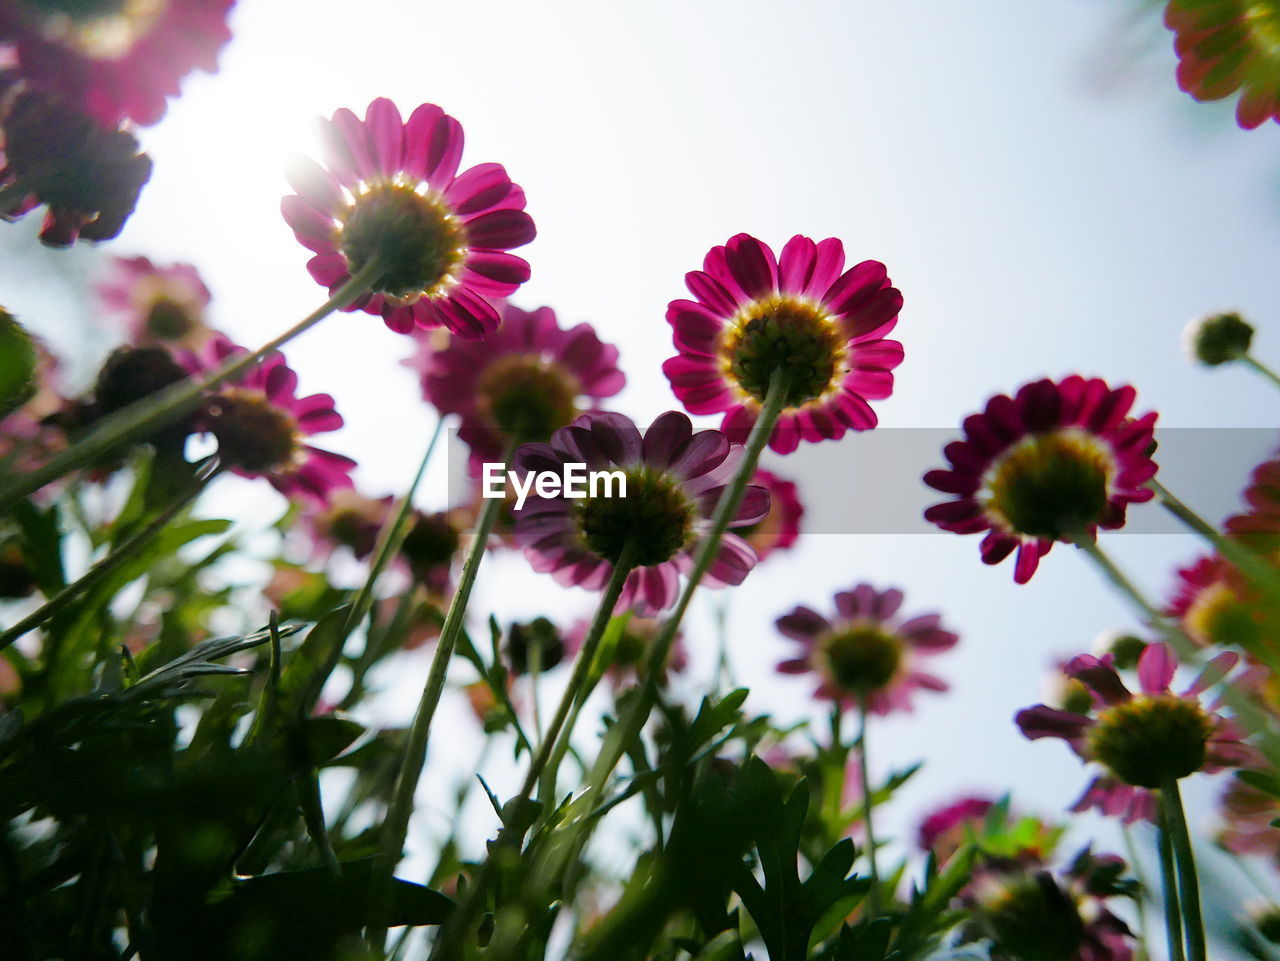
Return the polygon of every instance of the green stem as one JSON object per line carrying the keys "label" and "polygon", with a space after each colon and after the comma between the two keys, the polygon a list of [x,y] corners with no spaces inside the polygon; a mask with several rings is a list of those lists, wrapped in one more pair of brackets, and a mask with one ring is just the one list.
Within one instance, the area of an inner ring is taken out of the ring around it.
{"label": "green stem", "polygon": [[1172,839],[1189,961],[1207,961],[1206,935],[1202,918],[1199,885],[1193,849],[1186,821],[1177,781],[1171,778],[1160,790],[1160,798]]}
{"label": "green stem", "polygon": [[864,809],[864,825],[866,833],[867,851],[871,886],[870,891],[870,901],[872,917],[880,917],[881,908],[880,883],[876,855],[876,843],[873,825],[873,800],[870,783],[867,745],[868,721],[867,699],[864,697],[859,699],[859,771]]}
{"label": "green stem", "polygon": [[1280,605],[1280,573],[1243,544],[1222,534],[1155,479],[1148,482],[1148,486],[1157,493],[1163,507],[1210,544],[1221,556],[1236,566],[1254,586],[1263,592],[1269,602]]}
{"label": "green stem", "polygon": [[[628,577],[634,568],[635,544],[628,539],[614,565],[604,592],[576,661],[573,673],[544,737],[540,741],[538,752],[532,762],[519,795],[521,801],[528,799],[545,772],[539,794],[544,804],[554,808],[558,762],[567,750],[573,726],[564,724],[571,711],[581,700],[585,700],[585,688],[601,640],[608,625]],[[554,756],[557,762],[547,768],[548,761]]]}
{"label": "green stem", "polygon": [[168,525],[174,517],[194,501],[218,472],[216,458],[199,472],[191,485],[149,523],[96,563],[78,579],[65,587],[39,608],[0,634],[0,650],[4,650],[17,639],[46,622],[69,604],[104,580],[123,564],[148,546]]}
{"label": "green stem", "polygon": [[1250,354],[1247,353],[1239,358],[1245,364],[1257,372],[1270,382],[1274,387],[1280,387],[1280,375],[1279,375]]}
{"label": "green stem", "polygon": [[1162,802],[1160,811],[1161,823],[1159,833],[1159,847],[1162,881],[1164,912],[1166,925],[1168,961],[1185,961],[1182,932],[1182,920],[1178,896],[1175,860],[1167,810]]}
{"label": "green stem", "polygon": [[763,405],[749,436],[738,472],[721,496],[709,532],[701,544],[683,590],[672,613],[668,616],[651,648],[647,672],[640,694],[609,733],[595,764],[590,778],[588,810],[597,806],[609,777],[625,752],[625,745],[639,735],[656,701],[657,687],[677,632],[697,588],[718,554],[721,540],[736,513],[746,488],[754,474],[761,453],[768,442],[784,408],[787,394],[787,378],[780,367],[774,373]]}
{"label": "green stem", "polygon": [[[471,592],[488,542],[489,535],[504,504],[503,498],[486,498],[474,532],[474,539],[461,571],[459,582],[447,613],[408,738],[385,821],[382,848],[374,864],[370,921],[367,934],[374,957],[381,956],[385,948],[389,902],[395,868],[401,857],[414,804],[414,794],[424,766],[431,725],[444,688],[448,668],[464,619]],[[504,463],[510,460],[509,451]]]}
{"label": "green stem", "polygon": [[214,371],[201,379],[190,377],[154,395],[144,398],[104,419],[84,436],[37,469],[22,474],[0,488],[0,514],[5,513],[23,498],[71,471],[89,464],[120,447],[144,437],[196,408],[205,392],[232,378],[336,311],[345,308],[358,299],[381,274],[381,268],[375,259],[358,271],[315,311],[253,353],[233,355]]}

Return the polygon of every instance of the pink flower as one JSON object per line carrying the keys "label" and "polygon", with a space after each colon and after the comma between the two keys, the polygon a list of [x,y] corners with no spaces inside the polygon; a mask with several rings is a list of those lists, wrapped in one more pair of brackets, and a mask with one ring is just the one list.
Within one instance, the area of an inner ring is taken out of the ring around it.
{"label": "pink flower", "polygon": [[951,467],[926,473],[925,484],[956,499],[930,506],[923,516],[945,530],[966,534],[987,532],[981,546],[982,562],[995,565],[1017,550],[1014,580],[1025,584],[1055,542],[1094,536],[1097,528],[1114,529],[1123,525],[1128,504],[1148,501],[1154,493],[1145,486],[1157,471],[1152,459],[1154,412],[1133,420],[1127,416],[1136,396],[1132,387],[1111,388],[1101,380],[1070,376],[1059,382],[1044,379],[1023,386],[1014,397],[999,394],[989,400],[984,411],[964,419],[965,439],[948,444],[943,451]]}
{"label": "pink flower", "polygon": [[548,440],[554,431],[571,423],[582,411],[582,407],[619,393],[626,380],[617,365],[618,349],[600,341],[592,326],[584,323],[562,330],[552,309],[544,306],[529,313],[508,303],[501,306],[502,324],[482,342],[454,339],[441,349],[419,337],[420,350],[407,364],[420,372],[424,398],[441,412],[460,415],[459,435],[481,461],[499,461],[509,444]]}
{"label": "pink flower", "polygon": [[884,264],[867,260],[844,272],[844,246],[834,237],[817,243],[801,235],[790,239],[777,259],[769,246],[746,234],[739,234],[707,253],[702,270],[686,274],[686,283],[695,300],[673,300],[666,313],[678,354],[662,365],[676,396],[691,414],[725,413],[721,428],[733,441],[744,442],[762,407],[775,371],[786,377],[785,406],[769,444],[778,453],[794,452],[801,440],[816,442],[875,427],[878,420],[867,401],[887,398],[893,390],[893,370],[904,359],[901,343],[882,339],[896,324],[903,297],[889,282]]}
{"label": "pink flower", "polygon": [[144,256],[112,259],[110,273],[98,284],[97,293],[104,308],[119,317],[128,332],[129,343],[137,346],[160,343],[198,351],[213,334],[206,321],[206,311],[212,296],[193,265],[181,263],[160,267]]}
{"label": "pink flower", "polygon": [[1200,702],[1200,694],[1220,681],[1235,667],[1239,657],[1230,651],[1217,655],[1180,695],[1169,690],[1178,663],[1167,644],[1151,644],[1142,652],[1136,669],[1142,692],[1132,695],[1112,665],[1110,656],[1077,655],[1065,667],[1066,673],[1084,683],[1092,692],[1094,713],[1090,715],[1056,709],[1042,704],[1020,711],[1015,719],[1024,736],[1033,740],[1048,737],[1062,738],[1082,760],[1100,763],[1106,773],[1094,779],[1072,810],[1096,809],[1129,822],[1142,819],[1156,821],[1156,799],[1152,791],[1200,770],[1211,774],[1226,768],[1252,764],[1260,758],[1257,751],[1243,741],[1245,733],[1236,722],[1217,713],[1218,703],[1205,708]]}
{"label": "pink flower", "polygon": [[[242,477],[262,477],[288,498],[303,496],[324,504],[332,491],[353,486],[349,473],[355,466],[354,460],[307,444],[311,435],[337,430],[344,424],[329,394],[296,396],[297,376],[280,353],[275,351],[232,384],[221,388],[209,398],[198,421],[199,429],[217,437],[220,462]],[[187,354],[182,360],[192,374],[203,374],[218,368],[229,356],[246,351],[219,334],[201,355]]]}
{"label": "pink flower", "polygon": [[102,127],[57,96],[28,86],[9,71],[0,71],[0,132],[4,148],[0,158],[0,217],[13,222],[41,205],[47,208],[39,239],[49,247],[67,247],[79,239],[98,241],[115,238],[133,212],[143,186],[150,177],[152,164],[131,133],[113,127]]}
{"label": "pink flower", "polygon": [[463,131],[456,120],[431,103],[419,106],[405,123],[393,102],[380,97],[369,105],[364,122],[343,107],[324,126],[327,168],[303,159],[290,171],[289,181],[298,194],[284,197],[281,210],[300,243],[315,253],[307,267],[317,282],[334,291],[376,258],[383,271],[367,293],[348,308],[382,316],[387,326],[398,333],[442,327],[465,339],[478,340],[499,325],[498,309],[490,300],[512,294],[529,276],[529,264],[506,251],[534,240],[534,223],[524,211],[525,192],[511,182],[501,164],[487,163],[457,173],[463,146]]}
{"label": "pink flower", "polygon": [[1274,4],[1232,0],[1170,0],[1165,12],[1165,23],[1175,34],[1174,47],[1179,60],[1177,79],[1180,88],[1199,101],[1215,101],[1241,90],[1236,112],[1238,125],[1246,129],[1256,128],[1269,119],[1280,120],[1280,11]]}
{"label": "pink flower", "polygon": [[[541,497],[531,493],[522,510],[516,512],[516,538],[536,571],[552,573],[561,584],[601,590],[628,547],[635,567],[626,580],[618,608],[636,607],[647,613],[669,608],[677,599],[679,574],[692,569],[693,559],[723,490],[741,461],[742,450],[713,429],[694,433],[688,417],[675,411],[660,415],[643,436],[629,418],[617,413],[586,413],[553,434],[549,444],[526,444],[517,451],[513,464],[520,473],[549,471],[562,476],[566,463],[584,464],[587,471],[620,471],[626,480],[625,496],[601,488],[597,495],[575,501],[563,496]],[[740,537],[726,532],[703,583],[713,587],[740,584],[756,563],[756,555]],[[768,512],[768,494],[761,488],[748,486],[732,526],[754,523]]]}
{"label": "pink flower", "polygon": [[[652,646],[662,627],[662,618],[645,616],[633,611],[629,616],[613,651],[605,674],[615,690],[644,680]],[[661,680],[665,683],[668,673],[682,673],[688,666],[688,652],[681,631],[674,638]],[[565,643],[567,653],[575,657],[585,641],[590,625],[589,619],[580,619],[566,632]],[[621,610],[616,616],[623,616]]]}
{"label": "pink flower", "polygon": [[765,489],[770,495],[770,512],[758,523],[738,530],[738,534],[754,549],[761,562],[776,551],[789,550],[799,537],[801,520],[804,514],[804,508],[798,497],[796,484],[766,470],[758,469],[753,476],[753,483]]}
{"label": "pink flower", "polygon": [[142,125],[154,124],[164,115],[167,98],[178,95],[181,79],[196,67],[214,73],[218,53],[231,37],[226,21],[234,0],[113,0],[109,2],[48,2],[44,0],[9,0],[0,7],[0,38],[15,41],[19,69],[23,75],[56,90],[103,125],[114,127],[126,119]]}
{"label": "pink flower", "polygon": [[801,645],[801,654],[778,664],[779,672],[794,674],[815,673],[819,680],[816,696],[852,706],[865,699],[869,711],[883,716],[897,710],[911,711],[914,690],[946,691],[946,682],[919,669],[921,659],[953,648],[959,636],[941,627],[939,614],[926,614],[903,620],[896,616],[904,598],[901,591],[894,589],[879,591],[866,583],[835,595],[836,616],[832,620],[802,605],[776,620],[778,631]]}

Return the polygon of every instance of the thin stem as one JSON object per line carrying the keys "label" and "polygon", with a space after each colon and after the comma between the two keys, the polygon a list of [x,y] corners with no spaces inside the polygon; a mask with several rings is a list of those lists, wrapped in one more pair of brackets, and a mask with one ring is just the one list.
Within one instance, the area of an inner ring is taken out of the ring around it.
{"label": "thin stem", "polygon": [[479,567],[487,547],[488,538],[504,502],[501,498],[486,498],[474,534],[474,539],[461,571],[458,585],[446,616],[409,735],[384,824],[382,848],[374,864],[370,921],[367,934],[374,956],[380,956],[385,947],[391,883],[395,868],[401,857],[414,804],[414,794],[424,766],[432,721],[441,697],[450,663]]}
{"label": "thin stem", "polygon": [[1166,926],[1168,961],[1185,961],[1182,933],[1182,920],[1178,896],[1175,861],[1168,815],[1165,805],[1161,804],[1160,812],[1161,822],[1159,833],[1159,843],[1164,911]]}
{"label": "thin stem", "polygon": [[1280,603],[1280,574],[1243,544],[1223,535],[1159,482],[1153,479],[1147,484],[1160,498],[1162,506],[1210,544],[1221,556],[1233,564],[1257,587],[1266,593],[1267,599],[1273,603]]}
{"label": "thin stem", "polygon": [[870,901],[872,916],[879,917],[881,910],[880,885],[876,855],[876,843],[873,825],[873,800],[870,785],[867,743],[868,723],[867,699],[863,696],[859,701],[859,773],[864,805],[864,825],[866,833],[868,861],[871,885],[870,890]]}
{"label": "thin stem", "polygon": [[[628,539],[614,565],[604,592],[576,661],[571,678],[527,774],[519,795],[520,800],[528,799],[546,770],[546,776],[539,793],[544,804],[555,806],[555,786],[558,763],[567,749],[572,727],[565,724],[572,708],[585,698],[585,687],[600,643],[628,578],[634,567],[635,545]],[[547,768],[548,761],[554,756],[557,762]],[[565,742],[557,746],[558,741]]]}
{"label": "thin stem", "polygon": [[697,588],[718,554],[721,540],[736,513],[750,479],[754,476],[759,457],[770,438],[785,405],[788,380],[780,367],[773,374],[764,404],[750,433],[739,470],[720,498],[709,532],[701,544],[683,590],[672,613],[667,618],[651,649],[647,673],[640,694],[629,711],[619,718],[595,763],[590,780],[588,810],[598,804],[608,778],[625,752],[625,745],[639,734],[656,700],[657,687],[677,632]]}
{"label": "thin stem", "polygon": [[1147,902],[1150,890],[1140,861],[1131,826],[1122,823],[1121,830],[1130,869],[1139,886],[1139,895],[1134,899],[1138,928],[1138,961],[1145,961],[1150,956]]}
{"label": "thin stem", "polygon": [[194,483],[149,523],[100,560],[74,582],[66,586],[39,608],[0,634],[0,650],[4,650],[17,639],[46,622],[69,604],[104,580],[125,562],[135,556],[166,528],[176,515],[192,503],[207,486],[218,470],[216,460],[209,463],[196,477]]}
{"label": "thin stem", "polygon": [[1160,797],[1172,839],[1185,929],[1189,961],[1207,961],[1206,937],[1201,910],[1199,887],[1193,848],[1187,826],[1177,781],[1171,778],[1160,790]]}
{"label": "thin stem", "polygon": [[196,407],[206,391],[235,376],[331,314],[354,303],[381,274],[382,269],[375,259],[358,271],[315,311],[253,353],[233,355],[205,378],[189,377],[152,396],[144,398],[102,420],[83,437],[38,468],[20,475],[0,488],[0,514],[6,512],[23,498],[63,475],[93,462],[123,445],[135,441],[176,420]]}
{"label": "thin stem", "polygon": [[1239,359],[1244,363],[1260,374],[1271,383],[1274,387],[1280,387],[1280,376],[1268,367],[1256,359],[1253,355],[1246,353]]}

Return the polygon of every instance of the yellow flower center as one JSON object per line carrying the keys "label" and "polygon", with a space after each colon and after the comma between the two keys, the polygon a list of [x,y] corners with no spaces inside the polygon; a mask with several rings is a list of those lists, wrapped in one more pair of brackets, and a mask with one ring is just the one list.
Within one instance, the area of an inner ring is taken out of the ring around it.
{"label": "yellow flower center", "polygon": [[860,697],[883,689],[888,686],[898,673],[903,661],[903,642],[899,637],[872,623],[851,625],[821,638],[818,643],[819,656],[826,665],[829,676],[843,690]]}
{"label": "yellow flower center", "polygon": [[224,465],[255,473],[273,473],[289,470],[301,456],[302,440],[297,421],[289,412],[271,403],[262,391],[231,386],[210,401],[209,408],[213,433],[218,441],[220,459]]}
{"label": "yellow flower center", "polygon": [[477,384],[480,411],[507,437],[522,443],[546,441],[555,430],[572,422],[578,411],[575,401],[581,389],[577,379],[559,364],[536,355],[518,354],[499,358],[484,371]]}
{"label": "yellow flower center", "polygon": [[405,303],[445,295],[457,283],[467,248],[466,231],[443,199],[433,191],[393,181],[367,186],[358,193],[338,224],[339,246],[353,274],[376,259],[382,269],[382,276],[372,286],[373,290]]}
{"label": "yellow flower center", "polygon": [[169,0],[27,0],[27,4],[43,15],[42,33],[46,40],[69,47],[92,59],[105,60],[118,60],[128,55],[138,41],[152,30],[167,8]]}
{"label": "yellow flower center", "polygon": [[780,294],[751,304],[737,315],[721,335],[720,348],[722,372],[738,389],[742,396],[763,405],[774,371],[783,370],[787,385],[784,407],[795,408],[819,399],[837,388],[846,370],[847,340],[836,321],[817,305],[792,296]]}
{"label": "yellow flower center", "polygon": [[1102,710],[1086,737],[1086,755],[1103,763],[1119,779],[1130,785],[1154,789],[1199,770],[1205,762],[1208,741],[1213,729],[1213,721],[1197,702],[1170,694],[1138,696]]}

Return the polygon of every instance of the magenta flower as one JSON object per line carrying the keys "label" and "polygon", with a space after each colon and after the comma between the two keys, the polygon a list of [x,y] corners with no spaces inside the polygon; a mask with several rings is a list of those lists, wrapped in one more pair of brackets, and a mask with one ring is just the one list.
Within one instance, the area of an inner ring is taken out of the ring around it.
{"label": "magenta flower", "polygon": [[[917,843],[920,850],[927,852],[942,848],[948,856],[964,843],[966,832],[980,833],[986,818],[996,804],[993,799],[968,795],[930,813],[922,820],[917,833]],[[945,856],[939,854],[939,860],[946,860]]]}
{"label": "magenta flower", "polygon": [[99,299],[106,310],[118,316],[128,332],[129,343],[139,346],[160,343],[198,351],[214,333],[206,321],[206,310],[212,297],[195,267],[189,264],[179,263],[161,267],[145,257],[113,258],[110,272],[97,287]]}
{"label": "magenta flower", "polygon": [[312,502],[304,505],[298,516],[299,526],[310,542],[312,558],[318,561],[327,560],[338,548],[346,548],[358,560],[364,560],[373,554],[378,535],[389,515],[395,500],[390,494],[380,498],[369,497],[351,488],[344,487],[332,490],[326,502]]}
{"label": "magenta flower", "polygon": [[501,306],[502,322],[482,343],[454,339],[440,349],[419,337],[420,350],[407,364],[419,371],[424,398],[441,412],[460,415],[459,435],[481,461],[499,461],[510,443],[546,442],[554,431],[571,423],[582,411],[583,406],[619,393],[626,380],[617,365],[618,349],[602,343],[591,326],[584,323],[562,330],[552,309],[544,306],[529,313],[508,303]]}
{"label": "magenta flower", "polygon": [[[626,580],[617,608],[635,607],[648,614],[671,607],[678,595],[678,575],[689,570],[720,496],[742,459],[742,449],[716,430],[694,432],[687,416],[669,411],[656,419],[643,436],[629,418],[617,413],[586,413],[553,434],[550,443],[528,443],[518,450],[513,462],[518,473],[543,472],[563,473],[566,464],[585,464],[587,471],[621,471],[626,480],[626,496],[608,496],[606,491],[575,501],[564,496],[542,497],[533,494],[516,514],[515,537],[536,571],[552,573],[561,584],[602,590],[629,545],[635,568]],[[703,583],[715,587],[740,584],[756,563],[756,555],[739,536],[726,532]],[[760,487],[748,486],[731,527],[756,522],[768,512],[768,494]]]}
{"label": "magenta flower", "polygon": [[868,711],[882,715],[898,710],[911,711],[914,690],[946,691],[948,685],[935,675],[919,670],[921,659],[953,648],[959,636],[943,628],[938,614],[919,615],[903,621],[896,616],[904,598],[900,590],[878,591],[869,584],[861,584],[835,595],[836,616],[831,620],[802,605],[777,620],[776,626],[783,635],[801,644],[802,654],[779,663],[778,671],[791,674],[815,673],[819,680],[815,695],[851,706],[865,700]]}
{"label": "magenta flower", "polygon": [[398,333],[442,327],[465,339],[478,340],[498,325],[498,309],[489,299],[509,296],[529,277],[529,264],[507,250],[529,243],[536,236],[533,222],[524,210],[525,194],[497,163],[482,164],[457,173],[463,147],[463,131],[456,120],[431,103],[419,106],[405,123],[392,101],[380,97],[369,105],[364,122],[343,107],[324,126],[327,169],[309,160],[300,161],[288,178],[297,193],[282,199],[282,214],[301,243],[316,254],[307,264],[312,277],[333,292],[376,257],[383,271],[368,293],[348,308],[382,316],[387,326]]}
{"label": "magenta flower", "polygon": [[1214,657],[1190,686],[1179,695],[1169,689],[1178,662],[1166,644],[1150,644],[1136,664],[1141,693],[1131,694],[1113,667],[1111,656],[1079,655],[1066,664],[1065,672],[1087,685],[1094,699],[1092,716],[1058,709],[1041,704],[1018,712],[1015,719],[1024,736],[1033,740],[1048,737],[1064,739],[1081,760],[1100,763],[1105,773],[1094,779],[1072,809],[1078,811],[1094,808],[1128,822],[1157,819],[1157,800],[1152,791],[1198,771],[1213,773],[1226,768],[1257,763],[1258,752],[1242,740],[1246,733],[1236,722],[1217,713],[1218,703],[1203,707],[1199,695],[1223,679],[1236,665],[1238,656],[1228,651]]}
{"label": "magenta flower", "polygon": [[1155,412],[1133,420],[1127,416],[1136,396],[1133,387],[1110,388],[1103,380],[1070,376],[1056,383],[1046,378],[1023,386],[1013,398],[1000,394],[989,400],[984,411],[964,419],[965,439],[948,444],[943,451],[951,467],[926,473],[925,484],[956,499],[931,506],[923,516],[945,530],[966,534],[987,532],[981,546],[982,562],[995,565],[1017,550],[1014,580],[1025,584],[1055,542],[1094,536],[1098,527],[1111,529],[1123,526],[1127,504],[1149,501],[1154,493],[1145,486],[1158,469],[1151,457]]}
{"label": "magenta flower", "polygon": [[135,137],[125,130],[101,126],[56,95],[32,88],[10,71],[0,70],[0,132],[3,151],[0,155],[0,218],[15,221],[42,205],[47,208],[40,234],[40,241],[50,247],[67,247],[79,239],[98,241],[115,238],[133,212],[142,188],[151,175],[152,161],[142,152]]}
{"label": "magenta flower", "polygon": [[[198,420],[198,429],[216,436],[220,462],[243,477],[265,477],[273,487],[291,499],[299,495],[323,503],[334,490],[352,487],[350,472],[356,466],[352,459],[311,446],[307,441],[312,435],[337,430],[344,423],[328,393],[297,397],[297,376],[280,352],[274,352],[233,383],[210,396]],[[192,374],[203,374],[218,368],[228,357],[246,351],[221,335],[212,340],[201,355],[186,354],[183,363]]]}
{"label": "magenta flower", "polygon": [[1175,33],[1174,48],[1179,60],[1176,77],[1179,87],[1198,101],[1212,101],[1225,98],[1238,90],[1241,94],[1236,110],[1237,122],[1243,129],[1254,129],[1269,119],[1280,120],[1280,9],[1273,3],[1261,3],[1248,0],[1170,0],[1165,11],[1165,25]]}
{"label": "magenta flower", "polygon": [[1116,855],[1095,854],[1087,847],[1077,854],[1069,866],[1055,875],[1042,860],[982,857],[960,899],[970,913],[960,931],[961,942],[990,938],[992,961],[1132,961],[1136,941],[1128,925],[1107,906],[1111,898],[1133,896],[1137,884],[1122,878],[1127,865]]}
{"label": "magenta flower", "polygon": [[666,313],[678,354],[662,365],[676,396],[691,414],[724,413],[721,429],[735,442],[744,442],[762,407],[775,370],[786,377],[785,406],[769,444],[777,453],[792,453],[801,440],[816,442],[875,427],[877,418],[867,401],[887,398],[893,390],[893,370],[904,359],[901,343],[882,339],[896,324],[903,297],[889,282],[884,264],[867,260],[844,272],[844,246],[834,238],[815,243],[805,236],[792,237],[778,259],[767,245],[746,234],[739,234],[707,253],[702,270],[686,274],[686,284],[696,300],[673,300]]}
{"label": "magenta flower", "polygon": [[234,0],[112,0],[108,2],[48,2],[44,0],[11,0],[0,6],[0,39],[14,40],[19,70],[25,76],[58,91],[100,123],[114,128],[125,119],[143,125],[155,124],[165,113],[166,98],[178,95],[181,78],[196,68],[216,72],[218,53],[231,37],[226,21]]}
{"label": "magenta flower", "polygon": [[801,520],[804,514],[804,508],[798,497],[796,484],[766,470],[758,469],[752,478],[753,482],[767,491],[770,496],[770,512],[759,522],[739,530],[738,534],[752,547],[761,562],[773,553],[790,549],[799,537]]}
{"label": "magenta flower", "polygon": [[[645,678],[651,649],[662,628],[663,620],[657,617],[648,617],[635,611],[629,616],[610,658],[605,674],[615,691],[627,685],[642,682]],[[688,666],[689,658],[682,631],[678,631],[673,640],[661,680],[665,683],[669,673],[681,674]],[[581,650],[590,627],[590,619],[578,619],[565,635],[566,653],[573,657]]]}

